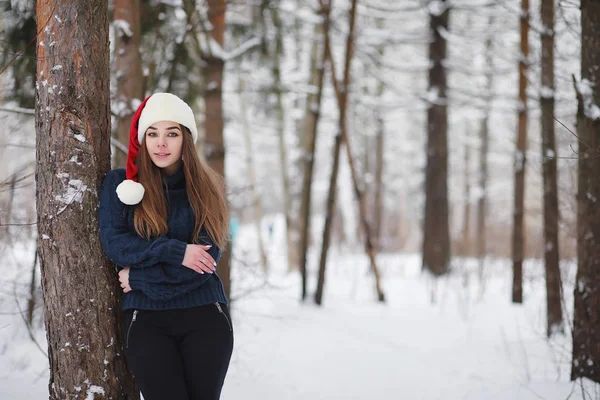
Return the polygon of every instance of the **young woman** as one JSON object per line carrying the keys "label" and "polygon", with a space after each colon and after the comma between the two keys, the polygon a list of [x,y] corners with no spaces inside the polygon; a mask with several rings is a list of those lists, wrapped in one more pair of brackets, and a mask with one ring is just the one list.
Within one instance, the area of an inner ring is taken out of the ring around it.
{"label": "young woman", "polygon": [[117,266],[119,278],[124,294],[122,307],[125,313],[125,355],[137,384],[146,400],[208,400],[219,399],[233,348],[232,324],[222,283],[217,274],[219,257],[228,237],[227,211],[223,188],[217,174],[198,158],[194,145],[198,135],[192,109],[183,101],[170,93],[156,93],[143,101],[135,113],[131,124],[127,168],[113,170],[104,178],[100,201],[100,236],[105,253]]}

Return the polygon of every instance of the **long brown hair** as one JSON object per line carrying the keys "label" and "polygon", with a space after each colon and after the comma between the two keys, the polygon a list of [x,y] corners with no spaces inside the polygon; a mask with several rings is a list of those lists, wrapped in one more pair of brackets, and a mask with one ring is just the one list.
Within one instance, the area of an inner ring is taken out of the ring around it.
{"label": "long brown hair", "polygon": [[[199,158],[189,129],[181,125],[183,137],[182,152],[182,166],[185,176],[187,195],[195,216],[195,221],[193,237],[189,241],[197,244],[200,231],[203,225],[212,240],[221,250],[225,249],[228,239],[229,228],[227,206],[225,198],[223,181],[219,174]],[[167,204],[162,185],[162,179],[161,170],[151,160],[146,147],[146,139],[141,142],[137,162],[139,173],[139,182],[145,187],[145,193],[141,202],[136,207],[134,214],[134,224],[136,232],[141,236],[149,239],[166,234],[168,230],[167,219]]]}

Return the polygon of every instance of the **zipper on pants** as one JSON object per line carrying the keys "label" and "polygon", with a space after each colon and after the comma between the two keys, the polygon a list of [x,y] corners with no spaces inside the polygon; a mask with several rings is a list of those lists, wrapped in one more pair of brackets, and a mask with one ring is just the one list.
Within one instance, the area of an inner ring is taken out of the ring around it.
{"label": "zipper on pants", "polygon": [[135,321],[136,321],[138,310],[134,310],[133,314],[132,319],[128,328],[127,334],[126,337],[126,348],[128,348],[129,341],[129,337],[131,329]]}
{"label": "zipper on pants", "polygon": [[229,327],[229,330],[232,331],[232,327],[228,317],[227,316],[223,311],[221,306],[219,302],[215,302],[215,304],[219,312],[220,313],[224,316],[226,320]]}

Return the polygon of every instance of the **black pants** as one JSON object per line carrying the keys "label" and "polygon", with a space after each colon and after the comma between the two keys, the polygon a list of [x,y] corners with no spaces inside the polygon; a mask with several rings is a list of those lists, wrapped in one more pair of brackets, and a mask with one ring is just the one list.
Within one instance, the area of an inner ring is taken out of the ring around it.
{"label": "black pants", "polygon": [[233,348],[233,332],[228,308],[223,304],[213,304],[192,308],[156,311],[152,310],[125,310],[126,346],[125,350],[127,361],[145,400],[218,400],[228,368]]}

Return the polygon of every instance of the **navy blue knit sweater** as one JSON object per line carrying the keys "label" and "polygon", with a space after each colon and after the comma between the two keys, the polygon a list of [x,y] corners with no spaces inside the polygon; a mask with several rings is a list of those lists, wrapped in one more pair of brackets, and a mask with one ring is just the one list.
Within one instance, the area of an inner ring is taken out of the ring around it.
{"label": "navy blue knit sweater", "polygon": [[[117,198],[116,187],[126,178],[125,169],[116,169],[106,175],[101,189],[99,218],[101,243],[108,258],[116,264],[117,270],[130,265],[129,282],[132,291],[124,295],[122,309],[145,309],[158,310],[193,307],[218,302],[227,303],[222,283],[216,273],[200,274],[182,265],[187,243],[191,243],[195,219],[187,196],[185,178],[183,169],[170,176],[163,178],[163,188],[168,201],[168,230],[167,234],[151,240],[139,236],[135,231],[133,223],[134,206],[126,206]],[[218,263],[222,252],[212,241],[203,227],[197,244],[212,245],[208,252]]]}

